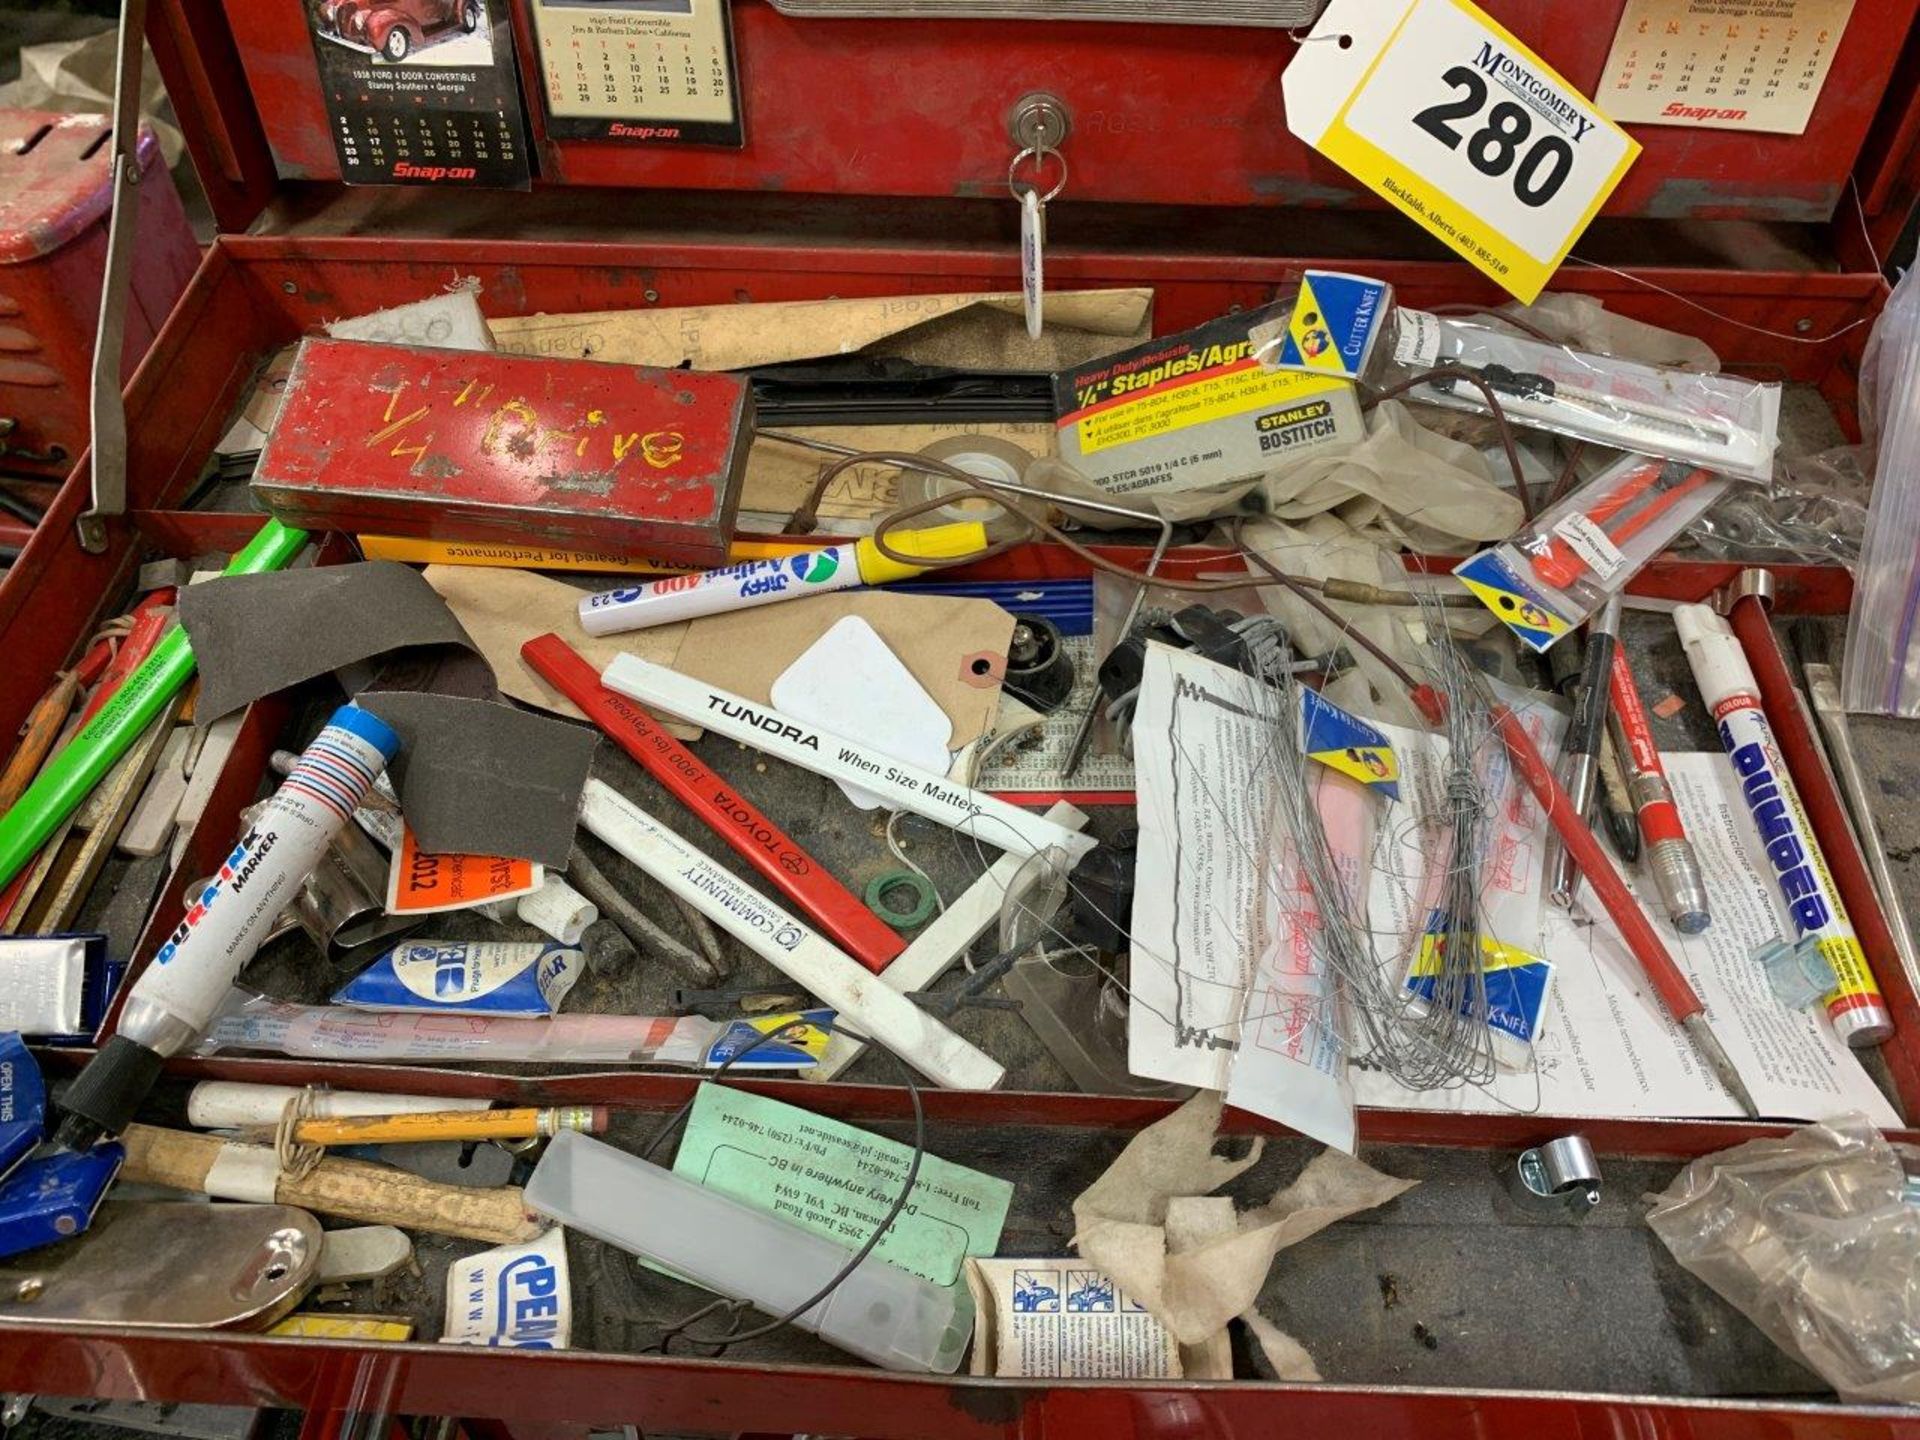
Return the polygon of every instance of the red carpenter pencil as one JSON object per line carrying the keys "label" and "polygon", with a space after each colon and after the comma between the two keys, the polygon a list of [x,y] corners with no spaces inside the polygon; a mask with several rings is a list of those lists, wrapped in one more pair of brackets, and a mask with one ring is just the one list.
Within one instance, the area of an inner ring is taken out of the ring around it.
{"label": "red carpenter pencil", "polygon": [[902,938],[776,825],[706,766],[635,701],[606,688],[591,665],[558,635],[549,633],[525,642],[521,654],[526,663],[589,716],[609,736],[810,917],[842,948],[877,975],[906,947]]}

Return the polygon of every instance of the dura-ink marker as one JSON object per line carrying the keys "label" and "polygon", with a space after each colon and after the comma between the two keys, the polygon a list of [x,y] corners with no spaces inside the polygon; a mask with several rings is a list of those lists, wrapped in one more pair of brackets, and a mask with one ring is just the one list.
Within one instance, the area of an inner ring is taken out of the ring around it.
{"label": "dura-ink marker", "polygon": [[56,1143],[78,1150],[124,1129],[159,1075],[165,1059],[186,1049],[207,1029],[238,973],[254,955],[276,919],[401,745],[399,736],[378,717],[351,704],[338,709],[190,905],[183,919],[132,987],[114,1032],[65,1093]]}

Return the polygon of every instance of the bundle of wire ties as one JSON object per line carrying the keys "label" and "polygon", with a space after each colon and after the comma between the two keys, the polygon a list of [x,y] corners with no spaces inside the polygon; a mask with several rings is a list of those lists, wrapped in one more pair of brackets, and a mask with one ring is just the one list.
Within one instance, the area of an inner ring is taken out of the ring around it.
{"label": "bundle of wire ties", "polygon": [[[1385,953],[1366,917],[1365,886],[1373,867],[1342,865],[1329,840],[1317,790],[1329,773],[1307,754],[1300,729],[1301,684],[1291,651],[1283,646],[1250,647],[1249,665],[1258,680],[1269,734],[1277,828],[1292,841],[1298,870],[1316,909],[1313,948],[1331,983],[1324,1022],[1355,1061],[1381,1071],[1409,1089],[1430,1090],[1491,1083],[1496,1067],[1482,944],[1481,886],[1486,857],[1487,791],[1477,768],[1490,753],[1490,726],[1467,660],[1450,639],[1441,606],[1422,606],[1432,684],[1447,697],[1446,759],[1435,827],[1441,841],[1431,863],[1441,866],[1433,923],[1411,936],[1394,936],[1394,953]],[[1425,983],[1410,986],[1408,974],[1429,935],[1434,949],[1413,971]]]}

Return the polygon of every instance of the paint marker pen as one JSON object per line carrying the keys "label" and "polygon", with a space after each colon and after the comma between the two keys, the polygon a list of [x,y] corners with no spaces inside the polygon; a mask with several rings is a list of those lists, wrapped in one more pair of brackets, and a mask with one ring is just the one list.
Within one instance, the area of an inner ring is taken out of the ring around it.
{"label": "paint marker pen", "polygon": [[1746,655],[1728,622],[1706,605],[1678,606],[1674,619],[1698,686],[1713,715],[1776,880],[1799,934],[1811,937],[1833,970],[1837,984],[1823,999],[1835,1032],[1853,1048],[1878,1045],[1892,1034],[1892,1019],[1810,828],[1802,801],[1794,786],[1761,703],[1758,685]]}
{"label": "paint marker pen", "polygon": [[[814,594],[910,579],[924,573],[923,567],[897,561],[882,553],[873,539],[863,538],[851,543],[797,553],[778,559],[755,560],[700,573],[667,577],[650,583],[616,588],[582,599],[579,609],[580,626],[590,635],[614,634]],[[986,526],[975,521],[893,533],[887,537],[890,548],[937,561],[970,555],[987,547]]]}
{"label": "paint marker pen", "polygon": [[1711,924],[1711,913],[1698,860],[1676,806],[1647,711],[1625,654],[1616,648],[1611,667],[1612,713],[1621,736],[1620,757],[1627,774],[1627,784],[1645,843],[1648,865],[1672,924],[1682,934],[1699,934]]}
{"label": "paint marker pen", "polygon": [[189,1047],[213,1020],[232,983],[354,811],[400,745],[399,735],[372,713],[347,704],[336,711],[188,909],[186,915],[133,986],[113,1033],[66,1093],[56,1142],[77,1150],[123,1130],[160,1073],[165,1058]]}

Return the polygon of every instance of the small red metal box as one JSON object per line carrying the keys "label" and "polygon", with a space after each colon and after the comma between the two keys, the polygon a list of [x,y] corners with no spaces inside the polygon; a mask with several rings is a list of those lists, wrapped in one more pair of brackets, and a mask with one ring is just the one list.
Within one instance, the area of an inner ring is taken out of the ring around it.
{"label": "small red metal box", "polygon": [[754,403],[747,383],[736,376],[313,338],[302,343],[287,382],[278,420],[255,473],[254,493],[272,514],[301,528],[459,540],[518,540],[695,566],[725,563],[750,439]]}
{"label": "small red metal box", "polygon": [[[87,443],[91,360],[107,246],[111,150],[106,117],[0,108],[0,469],[63,478]],[[199,264],[199,250],[152,130],[143,128],[139,148],[141,171],[138,228],[127,305],[122,381],[128,380]]]}

